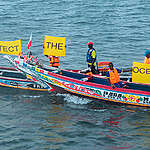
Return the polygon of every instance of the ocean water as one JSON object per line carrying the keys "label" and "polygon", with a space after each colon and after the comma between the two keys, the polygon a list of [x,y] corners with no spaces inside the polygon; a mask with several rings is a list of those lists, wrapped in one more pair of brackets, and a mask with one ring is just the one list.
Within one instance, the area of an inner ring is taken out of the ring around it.
{"label": "ocean water", "polygon": [[[31,32],[33,36],[31,49],[32,53],[40,59],[44,64],[48,63],[47,58],[43,56],[44,35],[66,37],[67,43],[66,56],[61,59],[61,67],[67,69],[85,69],[87,65],[85,60],[85,56],[87,51],[87,42],[92,41],[97,52],[99,61],[112,61],[116,67],[123,68],[131,68],[133,61],[143,62],[144,58],[145,49],[150,47],[150,0],[94,0],[90,1],[86,0],[22,0],[8,0],[4,1],[0,0],[0,41],[8,41],[22,39],[22,49],[24,54],[28,53],[27,46]],[[100,150],[117,150],[121,149],[134,150],[149,150],[150,144],[149,140],[150,136],[150,110],[147,108],[136,107],[103,102],[95,103],[90,103],[88,98],[81,98],[70,95],[63,95],[59,94],[55,95],[47,93],[39,94],[40,93],[32,94],[29,92],[0,89],[0,150]],[[2,66],[11,66],[1,55],[0,60]]]}

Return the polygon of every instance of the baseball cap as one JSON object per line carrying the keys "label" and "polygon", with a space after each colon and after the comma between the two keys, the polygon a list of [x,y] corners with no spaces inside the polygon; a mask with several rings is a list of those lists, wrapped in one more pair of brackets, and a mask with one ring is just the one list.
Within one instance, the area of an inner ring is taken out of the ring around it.
{"label": "baseball cap", "polygon": [[145,56],[148,54],[150,54],[150,50],[146,50],[145,52]]}
{"label": "baseball cap", "polygon": [[86,44],[88,45],[93,45],[93,41],[92,43],[91,41]]}

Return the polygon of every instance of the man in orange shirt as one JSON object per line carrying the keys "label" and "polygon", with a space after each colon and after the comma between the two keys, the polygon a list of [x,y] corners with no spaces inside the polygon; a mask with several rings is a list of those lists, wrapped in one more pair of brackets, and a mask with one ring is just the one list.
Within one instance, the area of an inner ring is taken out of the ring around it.
{"label": "man in orange shirt", "polygon": [[123,72],[122,71],[122,70],[115,68],[114,68],[112,63],[109,64],[109,69],[106,73],[107,78],[109,82],[113,88],[117,87],[118,88],[122,88],[124,86],[120,80],[119,73]]}
{"label": "man in orange shirt", "polygon": [[49,66],[53,67],[57,67],[57,69],[60,65],[59,61],[59,57],[55,56],[50,56],[46,55],[44,56],[48,57],[49,61]]}

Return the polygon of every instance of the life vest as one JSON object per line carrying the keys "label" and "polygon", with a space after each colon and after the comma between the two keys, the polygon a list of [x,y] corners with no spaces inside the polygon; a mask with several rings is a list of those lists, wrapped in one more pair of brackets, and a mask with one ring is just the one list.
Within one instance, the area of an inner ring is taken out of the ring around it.
{"label": "life vest", "polygon": [[[96,54],[96,50],[93,48],[94,49],[89,49],[87,53],[87,57],[85,58],[87,58],[87,62],[90,63],[92,63],[93,58],[92,57],[92,53],[94,50]],[[96,56],[95,57],[96,59]]]}
{"label": "life vest", "polygon": [[150,58],[145,57],[144,64],[150,64]]}
{"label": "life vest", "polygon": [[53,56],[49,56],[49,66],[56,67],[60,66],[59,61],[59,57]]}
{"label": "life vest", "polygon": [[93,73],[91,72],[87,72],[86,75],[93,76]]}
{"label": "life vest", "polygon": [[109,79],[111,84],[117,83],[121,80],[120,79],[118,72],[116,68],[113,69],[115,70],[110,70],[109,68],[108,72],[109,70]]}

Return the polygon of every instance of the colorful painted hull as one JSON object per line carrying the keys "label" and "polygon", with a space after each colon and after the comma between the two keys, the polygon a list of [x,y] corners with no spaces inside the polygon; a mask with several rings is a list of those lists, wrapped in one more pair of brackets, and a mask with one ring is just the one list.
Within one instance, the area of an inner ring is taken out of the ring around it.
{"label": "colorful painted hull", "polygon": [[125,83],[128,85],[128,89],[120,88],[115,88],[113,89],[109,83],[108,83],[106,78],[96,76],[89,80],[84,80],[89,77],[88,76],[88,75],[78,73],[66,70],[52,70],[51,68],[45,67],[39,68],[38,66],[34,66],[26,63],[23,63],[23,60],[19,59],[17,61],[17,58],[14,62],[14,64],[17,68],[19,70],[25,72],[29,74],[38,80],[39,79],[47,83],[48,83],[55,88],[56,92],[65,93],[67,92],[79,95],[88,97],[93,98],[96,100],[102,100],[116,102],[127,104],[143,106],[150,106],[150,85],[143,84],[139,84],[128,82]]}
{"label": "colorful painted hull", "polygon": [[50,85],[46,84],[42,85],[32,80],[29,80],[26,75],[22,74],[24,73],[19,72],[15,69],[14,68],[0,67],[0,87],[16,88],[26,90],[39,91],[48,92],[48,89],[53,89]]}

